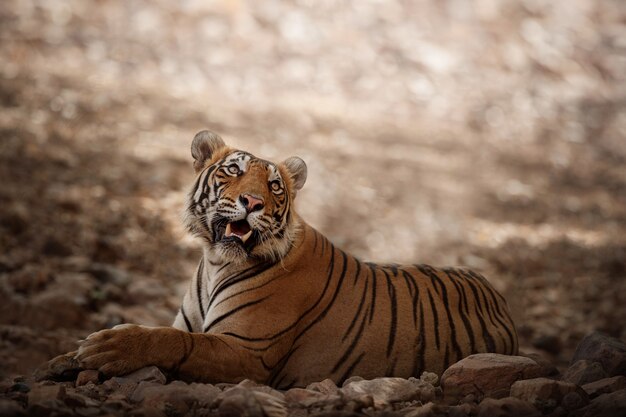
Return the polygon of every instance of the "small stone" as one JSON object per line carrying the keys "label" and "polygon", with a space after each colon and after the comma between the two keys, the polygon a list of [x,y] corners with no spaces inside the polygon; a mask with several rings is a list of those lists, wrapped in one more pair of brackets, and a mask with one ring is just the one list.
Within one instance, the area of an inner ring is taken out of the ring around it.
{"label": "small stone", "polygon": [[563,375],[562,380],[573,383],[578,385],[582,385],[609,377],[599,362],[591,362],[587,360],[578,360],[568,368]]}
{"label": "small stone", "polygon": [[475,416],[477,413],[477,406],[472,404],[465,403],[458,405],[449,407],[448,412],[448,417],[462,417]]}
{"label": "small stone", "polygon": [[614,392],[626,388],[626,377],[620,375],[611,378],[607,378],[596,381],[582,386],[583,390],[588,394],[590,398],[594,398],[602,394]]}
{"label": "small stone", "polygon": [[28,396],[29,401],[29,405],[34,404],[57,400],[63,400],[66,394],[66,390],[64,386],[59,384],[55,384],[53,385],[37,385],[33,386]]}
{"label": "small stone", "polygon": [[97,384],[99,381],[99,372],[96,370],[84,370],[79,373],[76,380],[76,387],[85,385],[89,383]]}
{"label": "small stone", "polygon": [[431,385],[416,379],[409,380],[401,378],[377,378],[372,380],[354,381],[342,387],[341,391],[347,399],[357,398],[363,395],[371,395],[377,408],[387,404],[398,402],[406,402],[415,400],[425,402],[429,401],[435,397],[434,387]]}
{"label": "small stone", "polygon": [[79,407],[98,407],[100,403],[92,399],[82,395],[75,392],[66,392],[64,399],[65,404],[72,408]]}
{"label": "small stone", "polygon": [[517,398],[511,397],[500,398],[502,399],[485,398],[478,406],[477,417],[519,417],[523,416],[528,417],[537,417],[541,416],[539,410],[530,404]]}
{"label": "small stone", "polygon": [[285,392],[285,401],[292,403],[296,403],[301,404],[307,407],[314,403],[322,400],[328,396],[318,391],[308,389],[298,388],[292,388]]}
{"label": "small stone", "polygon": [[439,377],[437,374],[430,372],[423,372],[419,379],[422,381],[428,383],[436,387],[439,382]]}
{"label": "small stone", "polygon": [[306,389],[320,392],[326,394],[333,394],[338,393],[339,389],[331,379],[326,379],[322,381],[310,384],[306,388]]}
{"label": "small stone", "polygon": [[418,407],[417,407],[412,411],[405,415],[404,417],[435,417],[442,414],[447,407],[435,404],[435,403],[430,402]]}
{"label": "small stone", "polygon": [[138,383],[143,381],[150,382],[154,382],[160,384],[165,384],[166,380],[165,375],[161,372],[159,368],[155,366],[149,366],[140,369],[124,376],[123,378],[128,381]]}
{"label": "small stone", "polygon": [[347,385],[352,382],[365,380],[363,378],[359,376],[352,376],[348,378],[343,382],[342,387],[343,387]]}
{"label": "small stone", "polygon": [[530,358],[519,356],[512,356],[489,353],[472,355],[450,366],[443,374],[441,378],[441,384],[446,398],[461,398],[468,394],[474,394],[479,399],[486,397],[501,398],[509,396],[510,387],[515,381],[543,376],[545,370]]}
{"label": "small stone", "polygon": [[219,389],[212,385],[195,383],[189,384],[179,381],[164,385],[155,382],[143,381],[142,380],[130,396],[130,401],[134,403],[141,403],[142,406],[156,408],[160,410],[167,410],[171,409],[180,414],[184,414],[191,408],[196,405],[203,407],[208,407],[221,393]]}
{"label": "small stone", "polygon": [[234,387],[222,393],[218,399],[218,412],[221,417],[237,417],[241,416],[250,417],[264,417],[263,408],[251,391],[241,388]]}
{"label": "small stone", "polygon": [[515,382],[511,387],[511,396],[529,402],[543,412],[549,412],[561,404],[563,399],[568,393],[575,392],[580,396],[581,400],[585,405],[589,402],[588,397],[582,389],[576,385],[568,382],[551,380],[546,378],[534,378],[536,379],[523,380]]}
{"label": "small stone", "polygon": [[626,376],[626,344],[621,340],[595,332],[587,336],[581,341],[577,347],[571,362],[573,364],[578,361],[583,359],[592,362],[599,362],[602,366],[609,376],[623,375]]}

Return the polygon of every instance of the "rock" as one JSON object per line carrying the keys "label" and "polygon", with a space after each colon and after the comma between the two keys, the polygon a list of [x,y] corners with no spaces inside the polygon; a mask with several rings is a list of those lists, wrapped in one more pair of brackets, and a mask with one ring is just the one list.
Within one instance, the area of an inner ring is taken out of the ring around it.
{"label": "rock", "polygon": [[328,395],[320,392],[309,389],[297,388],[292,388],[285,392],[285,400],[289,403],[297,403],[303,405],[304,407],[308,407],[315,403],[323,400],[328,397]]}
{"label": "rock", "polygon": [[353,376],[348,378],[343,382],[342,387],[343,387],[347,385],[352,382],[358,381],[362,381],[365,379],[359,376]]}
{"label": "rock", "polygon": [[566,370],[561,379],[565,381],[573,383],[577,385],[582,385],[606,378],[608,377],[601,364],[597,362],[592,362],[583,359],[575,362]]}
{"label": "rock", "polygon": [[447,407],[444,407],[431,402],[419,407],[415,407],[414,410],[404,415],[404,417],[435,417],[441,414]]}
{"label": "rock", "polygon": [[248,379],[245,379],[235,386],[249,389],[255,392],[259,392],[270,395],[282,401],[286,400],[285,399],[285,395],[284,393],[273,388],[267,385],[260,384]]}
{"label": "rock", "polygon": [[269,394],[261,391],[253,390],[253,394],[257,400],[260,404],[266,417],[287,417],[287,409],[285,400],[279,398],[275,395]]}
{"label": "rock", "polygon": [[96,370],[84,370],[79,373],[76,380],[76,387],[85,385],[89,383],[97,384],[99,381],[99,372]]}
{"label": "rock", "polygon": [[602,394],[614,392],[626,388],[626,377],[620,375],[611,378],[607,378],[583,385],[582,387],[589,396],[590,398],[594,398]]}
{"label": "rock", "polygon": [[71,352],[66,354],[60,355],[52,359],[43,365],[34,372],[34,377],[36,381],[50,380],[59,381],[71,381],[75,380],[78,374],[82,369],[78,363],[74,358],[77,352]]}
{"label": "rock", "polygon": [[62,400],[66,403],[65,404],[72,408],[81,407],[98,407],[101,403],[94,400],[83,395],[79,394],[75,392],[67,392]]}
{"label": "rock", "polygon": [[138,383],[143,381],[150,382],[154,382],[160,384],[165,384],[166,380],[165,375],[161,372],[159,368],[155,366],[149,366],[140,369],[124,376],[123,379],[132,382]]}
{"label": "rock", "polygon": [[0,416],[13,416],[17,417],[26,416],[26,412],[19,404],[14,401],[9,400],[5,399],[0,399]]}
{"label": "rock", "polygon": [[475,416],[477,413],[477,406],[470,404],[466,403],[454,406],[450,406],[448,410],[448,417],[462,417]]}
{"label": "rock", "polygon": [[37,385],[33,386],[28,396],[28,401],[29,405],[37,404],[38,403],[51,402],[57,400],[63,400],[66,394],[66,390],[64,386],[59,384],[55,384],[53,385]]}
{"label": "rock", "polygon": [[401,378],[378,378],[371,380],[354,381],[342,387],[341,391],[347,399],[359,398],[364,395],[370,395],[373,399],[376,406],[397,402],[406,402],[416,400],[424,402],[430,401],[435,398],[435,389],[431,385],[419,380],[413,378],[409,380]]}
{"label": "rock", "polygon": [[537,408],[526,402],[514,397],[506,397],[501,399],[485,398],[478,406],[477,416],[480,417],[532,417],[538,417],[542,415]]}
{"label": "rock", "polygon": [[263,417],[263,409],[253,392],[242,388],[234,387],[222,393],[217,400],[218,406],[218,412],[221,417]]}
{"label": "rock", "polygon": [[420,375],[420,380],[427,383],[433,385],[431,386],[436,386],[439,382],[439,377],[437,374],[430,372],[423,372],[421,376]]}
{"label": "rock", "polygon": [[588,398],[583,398],[579,392],[570,392],[564,395],[561,402],[561,406],[565,409],[569,411],[575,410],[581,408],[589,403]]}
{"label": "rock", "polygon": [[577,347],[571,362],[572,364],[580,360],[587,360],[591,362],[599,362],[609,376],[623,375],[626,376],[626,345],[623,341],[596,332],[587,336],[581,341]]}
{"label": "rock", "polygon": [[523,380],[515,382],[511,387],[510,392],[511,396],[529,402],[543,412],[548,412],[553,410],[562,403],[564,397],[568,394],[573,392],[578,394],[582,405],[588,404],[589,400],[587,394],[578,386],[569,382],[557,381],[546,378],[534,378],[536,379]]}
{"label": "rock", "polygon": [[574,417],[607,417],[622,416],[626,415],[626,388],[615,392],[601,395],[596,398],[587,406],[578,410],[571,414]]}
{"label": "rock", "polygon": [[192,407],[197,404],[200,407],[208,407],[216,400],[221,393],[219,389],[212,385],[193,383],[188,385],[180,381],[176,381],[166,385],[154,382],[141,381],[130,397],[130,401],[134,403],[141,403],[142,406],[162,410],[176,410],[177,413],[184,414]]}
{"label": "rock", "polygon": [[333,394],[338,393],[339,389],[332,380],[326,378],[324,381],[318,382],[313,383],[307,386],[306,389],[320,392],[326,394]]}
{"label": "rock", "polygon": [[441,384],[445,396],[449,398],[454,397],[460,398],[469,394],[474,394],[479,400],[485,397],[501,398],[509,396],[509,391],[512,384],[518,380],[533,378],[544,376],[545,370],[530,358],[519,356],[510,356],[490,353],[472,355],[450,366],[443,374],[441,378]]}

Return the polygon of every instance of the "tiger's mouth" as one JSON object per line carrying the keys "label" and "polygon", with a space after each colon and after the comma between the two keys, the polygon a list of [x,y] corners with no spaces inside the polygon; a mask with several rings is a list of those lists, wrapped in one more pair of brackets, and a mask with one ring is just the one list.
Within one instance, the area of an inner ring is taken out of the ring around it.
{"label": "tiger's mouth", "polygon": [[251,227],[248,222],[244,219],[227,223],[224,233],[224,238],[238,238],[244,245],[252,235],[253,231]]}

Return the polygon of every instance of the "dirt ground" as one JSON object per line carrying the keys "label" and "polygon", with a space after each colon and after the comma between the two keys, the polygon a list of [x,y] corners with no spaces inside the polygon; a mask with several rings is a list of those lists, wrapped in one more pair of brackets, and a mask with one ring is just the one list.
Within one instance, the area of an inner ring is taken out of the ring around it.
{"label": "dirt ground", "polygon": [[96,330],[123,322],[170,325],[199,256],[199,244],[184,233],[180,219],[185,196],[193,177],[189,147],[194,133],[206,127],[218,132],[231,144],[273,160],[299,155],[309,164],[309,179],[298,198],[297,209],[306,220],[348,251],[369,260],[470,266],[483,272],[509,300],[525,351],[538,350],[563,365],[582,336],[595,329],[626,340],[626,12],[620,0],[493,1],[424,0],[419,2],[243,1],[54,1],[6,0],[0,11],[0,379],[28,373],[51,356],[74,349],[76,340]]}

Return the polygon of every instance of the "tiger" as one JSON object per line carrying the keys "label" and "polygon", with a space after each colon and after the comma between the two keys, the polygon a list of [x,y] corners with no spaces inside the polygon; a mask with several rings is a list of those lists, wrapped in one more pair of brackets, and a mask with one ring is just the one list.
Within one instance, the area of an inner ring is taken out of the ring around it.
{"label": "tiger", "polygon": [[506,301],[479,273],[463,268],[436,268],[425,264],[403,265],[365,262],[339,248],[299,216],[294,209],[294,200],[307,179],[307,166],[300,157],[291,157],[279,163],[258,158],[250,153],[227,146],[219,135],[205,129],[194,136],[191,149],[196,177],[187,199],[185,224],[190,233],[199,238],[202,248],[202,256],[171,328],[125,324],[91,334],[80,345],[76,358],[83,369],[97,369],[107,376],[123,375],[146,366],[155,365],[177,379],[209,383],[236,383],[248,379],[280,389],[304,386],[329,378],[339,386],[352,375],[368,379],[379,377],[418,377],[425,371],[441,374],[450,365],[472,354],[487,352],[514,355],[518,352],[517,334]]}

